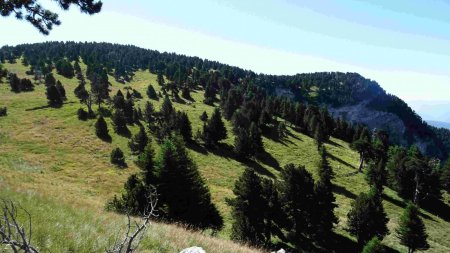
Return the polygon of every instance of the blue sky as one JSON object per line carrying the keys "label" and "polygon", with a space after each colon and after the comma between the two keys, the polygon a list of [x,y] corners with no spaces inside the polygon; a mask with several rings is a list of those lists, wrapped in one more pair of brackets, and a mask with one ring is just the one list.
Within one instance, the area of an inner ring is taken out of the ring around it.
{"label": "blue sky", "polygon": [[[113,0],[104,0],[104,8],[100,14],[92,16],[82,15],[75,8],[66,12],[58,10],[63,24],[54,28],[50,36],[42,36],[29,23],[16,21],[13,17],[0,19],[0,45],[28,43],[50,40],[102,41],[131,44],[147,48],[198,56],[223,62],[259,72],[275,74],[292,74],[305,72],[330,71],[358,72],[367,77],[378,81],[385,90],[408,101],[450,101],[450,1],[378,0],[361,1],[353,0],[329,1],[260,0],[256,1],[242,0],[168,0],[164,1],[142,0],[117,1]],[[57,8],[52,1],[42,0],[42,6]]]}

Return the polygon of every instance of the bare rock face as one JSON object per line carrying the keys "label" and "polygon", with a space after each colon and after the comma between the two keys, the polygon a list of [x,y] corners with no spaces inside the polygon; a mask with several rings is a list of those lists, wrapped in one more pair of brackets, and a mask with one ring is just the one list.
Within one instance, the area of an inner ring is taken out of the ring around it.
{"label": "bare rock face", "polygon": [[394,142],[403,145],[407,145],[407,141],[403,138],[406,128],[402,120],[395,114],[386,112],[378,111],[368,108],[367,105],[370,101],[364,101],[360,103],[355,105],[339,107],[340,108],[329,108],[330,113],[336,118],[342,118],[353,123],[360,123],[366,125],[370,130],[378,129],[382,129],[388,131],[390,135],[390,139]]}
{"label": "bare rock face", "polygon": [[203,251],[203,248],[194,246],[194,247],[187,248],[182,250],[180,253],[206,253],[204,249]]}
{"label": "bare rock face", "polygon": [[433,141],[416,136],[415,135],[409,144],[405,137],[406,128],[402,120],[396,114],[371,109],[367,105],[371,102],[367,100],[355,105],[346,106],[335,108],[329,108],[329,111],[334,118],[342,118],[347,121],[354,123],[358,123],[366,125],[371,130],[380,129],[385,130],[389,133],[389,137],[392,142],[403,146],[407,146],[410,144],[416,145],[421,151],[425,153],[429,150],[434,147]]}

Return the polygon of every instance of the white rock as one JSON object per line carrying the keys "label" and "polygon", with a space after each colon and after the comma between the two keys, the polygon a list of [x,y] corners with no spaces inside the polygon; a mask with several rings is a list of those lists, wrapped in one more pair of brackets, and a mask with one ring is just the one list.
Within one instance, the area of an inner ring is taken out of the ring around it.
{"label": "white rock", "polygon": [[279,250],[275,252],[276,251],[270,253],[285,253],[287,252],[283,249],[281,249]]}
{"label": "white rock", "polygon": [[203,251],[203,248],[194,246],[194,247],[187,248],[182,250],[180,253],[206,253],[204,249]]}

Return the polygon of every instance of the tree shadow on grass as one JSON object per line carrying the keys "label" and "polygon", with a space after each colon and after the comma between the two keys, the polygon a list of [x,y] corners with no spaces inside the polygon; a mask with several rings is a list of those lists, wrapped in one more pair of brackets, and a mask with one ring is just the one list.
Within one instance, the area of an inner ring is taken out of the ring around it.
{"label": "tree shadow on grass", "polygon": [[278,171],[282,170],[281,169],[280,165],[276,159],[269,153],[265,151],[264,152],[257,155],[257,159],[264,164],[273,168]]}
{"label": "tree shadow on grass", "polygon": [[340,144],[335,142],[330,139],[329,139],[327,143],[333,146],[338,147],[344,147]]}
{"label": "tree shadow on grass", "polygon": [[100,139],[105,142],[110,143],[112,142],[112,138],[108,133],[108,136],[101,137],[99,136],[98,135],[99,139]]}
{"label": "tree shadow on grass", "polygon": [[[390,196],[387,195],[383,193],[382,198],[387,201],[401,208],[406,208],[406,202],[401,200],[395,199]],[[422,212],[420,212],[420,216],[421,216],[426,219],[433,221],[435,221],[436,220],[432,217]],[[425,207],[424,209],[426,210]]]}
{"label": "tree shadow on grass", "polygon": [[337,161],[342,164],[354,169],[357,170],[357,168],[353,165],[332,154],[330,153],[326,153],[328,154],[328,158],[329,156],[332,160]]}
{"label": "tree shadow on grass", "polygon": [[[421,206],[421,208],[438,217],[448,222],[450,222],[450,206],[443,201],[437,199],[433,199],[428,201]],[[422,216],[424,215],[423,213]]]}
{"label": "tree shadow on grass", "polygon": [[345,188],[339,185],[334,184],[333,187],[333,192],[335,192],[335,193],[346,197],[352,199],[356,199],[357,196],[356,195]]}

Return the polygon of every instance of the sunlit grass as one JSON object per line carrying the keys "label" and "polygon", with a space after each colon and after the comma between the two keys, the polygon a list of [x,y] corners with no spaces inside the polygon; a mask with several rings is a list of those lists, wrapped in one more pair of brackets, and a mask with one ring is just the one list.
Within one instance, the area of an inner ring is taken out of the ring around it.
{"label": "sunlit grass", "polygon": [[[0,118],[0,193],[15,198],[29,209],[36,206],[33,212],[34,219],[42,229],[36,232],[36,241],[55,252],[67,251],[88,252],[91,248],[100,252],[107,243],[107,238],[123,224],[123,217],[103,211],[105,202],[115,194],[120,193],[123,184],[129,175],[138,171],[127,145],[129,139],[114,134],[109,117],[107,121],[112,139],[110,144],[95,137],[94,128],[95,120],[79,121],[75,112],[82,106],[72,92],[78,84],[76,79],[67,79],[55,73],[55,77],[65,86],[68,99],[62,108],[47,108],[44,85],[38,85],[34,92],[14,94],[10,92],[8,84],[0,84],[0,106],[8,106],[8,116]],[[210,150],[195,148],[189,151],[211,191],[213,199],[225,220],[225,228],[217,235],[222,238],[229,238],[231,223],[230,209],[224,200],[233,196],[232,190],[236,180],[248,165],[264,176],[277,178],[282,167],[288,163],[303,164],[314,176],[319,157],[314,140],[289,128],[289,135],[285,140],[279,141],[263,138],[266,154],[247,164],[238,161],[231,152],[224,149]],[[325,144],[330,155],[329,160],[336,175],[334,181],[336,187],[335,194],[339,207],[335,210],[340,220],[335,232],[350,237],[345,230],[346,216],[354,197],[369,189],[363,174],[355,173],[359,157],[345,142],[332,138],[330,144]],[[214,239],[172,225],[156,224],[142,246],[155,252],[173,252],[181,248],[196,245],[204,246],[210,252],[246,252],[245,248],[224,240]],[[450,223],[432,214],[426,213],[431,219],[424,219],[430,236],[431,252],[450,252]],[[194,134],[203,124],[199,118],[205,110],[210,117],[214,107],[203,104],[203,91],[190,92],[194,102],[173,102],[175,109],[187,112],[192,123]],[[120,89],[125,93],[125,87],[129,86],[139,91],[145,98],[135,103],[143,109],[147,100],[146,91],[148,85],[152,84],[156,91],[160,91],[155,75],[145,71],[137,71],[131,83],[125,85],[115,82],[111,76],[111,97]],[[391,220],[389,226],[391,232],[382,242],[395,249],[404,251],[394,233],[402,208],[396,204],[399,199],[393,191],[386,189],[385,194],[392,200],[383,202]],[[109,163],[109,154],[114,147],[120,147],[125,153],[129,168],[119,169]],[[62,213],[51,218],[64,229],[62,233],[52,232],[53,225],[44,223],[54,209]],[[24,78],[26,68],[19,64],[4,64],[6,68]],[[231,146],[234,140],[230,123],[226,122],[229,137],[223,142]],[[158,109],[163,100],[150,100]],[[129,126],[133,134],[139,129],[135,126]],[[153,141],[156,150],[158,145]]]}

